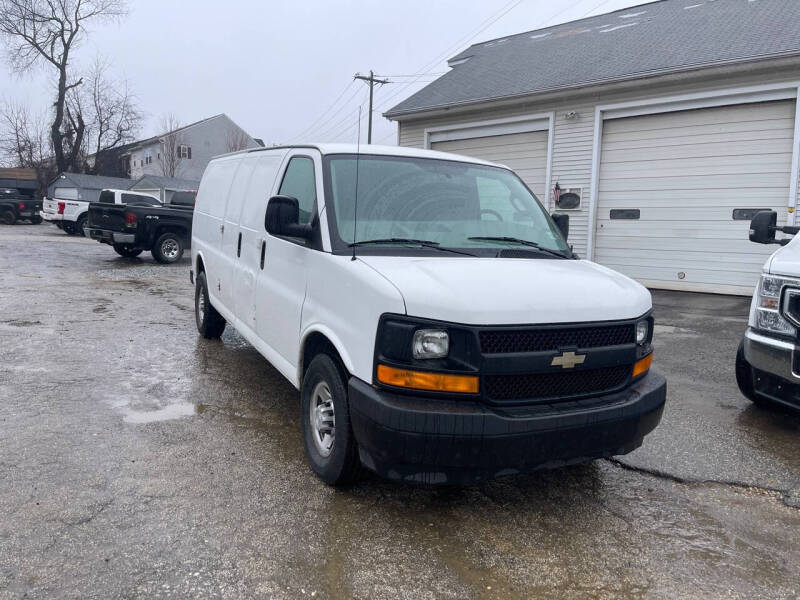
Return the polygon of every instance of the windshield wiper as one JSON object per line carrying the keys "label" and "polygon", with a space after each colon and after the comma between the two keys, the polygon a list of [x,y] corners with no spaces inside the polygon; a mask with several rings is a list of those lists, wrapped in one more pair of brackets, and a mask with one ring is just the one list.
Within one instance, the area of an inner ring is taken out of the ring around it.
{"label": "windshield wiper", "polygon": [[423,240],[408,238],[378,238],[380,239],[364,240],[348,244],[348,247],[357,247],[367,245],[394,244],[410,244],[447,252],[470,256],[476,256],[473,254],[446,247],[441,246],[439,242],[427,240]]}
{"label": "windshield wiper", "polygon": [[568,258],[570,257],[561,252],[540,246],[538,243],[524,239],[507,236],[474,236],[467,238],[468,240],[481,241],[495,241],[513,243],[533,248],[545,253],[562,258]]}

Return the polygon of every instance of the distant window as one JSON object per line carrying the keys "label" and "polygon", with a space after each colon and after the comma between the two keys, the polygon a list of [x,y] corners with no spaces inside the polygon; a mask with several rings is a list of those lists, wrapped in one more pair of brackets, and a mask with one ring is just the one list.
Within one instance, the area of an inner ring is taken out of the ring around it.
{"label": "distant window", "polygon": [[100,193],[99,202],[103,203],[114,204],[115,202],[115,194],[113,191],[105,190]]}
{"label": "distant window", "polygon": [[175,191],[170,200],[170,204],[184,206],[194,206],[196,196],[196,192],[190,191]]}
{"label": "distant window", "polygon": [[316,199],[315,177],[313,159],[306,157],[293,157],[289,163],[278,194],[294,197],[299,201],[299,222],[304,223],[310,223],[313,209]]}
{"label": "distant window", "polygon": [[749,221],[759,212],[770,210],[766,208],[748,208],[746,209],[740,208],[736,209],[733,209],[733,213],[732,216],[733,220],[742,220]]}
{"label": "distant window", "polygon": [[157,206],[161,204],[161,202],[152,197],[146,195],[130,194],[122,193],[122,201],[124,204],[153,206]]}
{"label": "distant window", "polygon": [[152,157],[151,155],[147,155],[144,160],[144,163],[149,165],[150,164],[152,163]]}
{"label": "distant window", "polygon": [[192,159],[192,150],[190,146],[184,144],[180,144],[177,149],[177,153],[179,158],[184,159]]}

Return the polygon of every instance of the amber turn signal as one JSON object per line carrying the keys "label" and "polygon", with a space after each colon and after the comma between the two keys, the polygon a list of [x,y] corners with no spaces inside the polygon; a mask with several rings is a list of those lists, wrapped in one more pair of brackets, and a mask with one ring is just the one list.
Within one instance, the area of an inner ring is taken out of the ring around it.
{"label": "amber turn signal", "polygon": [[384,365],[377,365],[377,380],[384,384],[399,387],[424,390],[446,392],[477,394],[479,390],[479,378],[475,376],[454,375],[415,371],[395,368]]}
{"label": "amber turn signal", "polygon": [[650,354],[636,362],[633,369],[633,377],[635,378],[647,372],[651,365],[653,357],[652,351]]}

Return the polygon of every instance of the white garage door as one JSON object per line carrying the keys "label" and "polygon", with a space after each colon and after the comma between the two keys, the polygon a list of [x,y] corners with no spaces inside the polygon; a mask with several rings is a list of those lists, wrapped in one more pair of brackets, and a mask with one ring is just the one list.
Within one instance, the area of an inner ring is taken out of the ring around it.
{"label": "white garage door", "polygon": [[789,190],[794,120],[794,101],[781,101],[605,120],[603,129],[596,230],[595,260],[635,278],[654,288],[750,294],[763,264],[775,247],[754,244],[748,241],[749,221],[753,209],[769,208],[778,211],[779,222],[785,218]]}
{"label": "white garage door", "polygon": [[505,165],[514,170],[535,194],[541,199],[545,199],[545,189],[548,131],[529,132],[447,141],[431,142],[431,149],[446,152],[455,153]]}

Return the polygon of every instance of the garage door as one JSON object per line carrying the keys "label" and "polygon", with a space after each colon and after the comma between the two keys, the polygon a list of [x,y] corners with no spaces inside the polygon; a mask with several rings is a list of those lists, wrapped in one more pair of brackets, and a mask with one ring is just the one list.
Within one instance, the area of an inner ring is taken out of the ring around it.
{"label": "garage door", "polygon": [[72,199],[76,200],[79,199],[78,189],[73,187],[60,187],[55,189],[54,194],[55,197],[61,199]]}
{"label": "garage door", "polygon": [[431,142],[431,149],[473,157],[492,162],[503,164],[513,169],[540,199],[545,198],[545,190],[548,131],[529,132],[447,141]]}
{"label": "garage door", "polygon": [[795,101],[781,101],[605,120],[603,131],[596,227],[595,260],[635,278],[654,288],[750,294],[767,256],[776,248],[748,242],[749,220],[755,209],[774,209],[784,220],[789,193]]}

